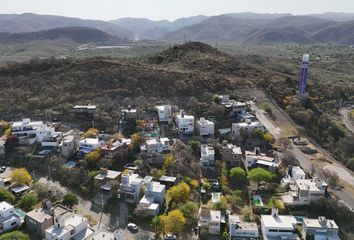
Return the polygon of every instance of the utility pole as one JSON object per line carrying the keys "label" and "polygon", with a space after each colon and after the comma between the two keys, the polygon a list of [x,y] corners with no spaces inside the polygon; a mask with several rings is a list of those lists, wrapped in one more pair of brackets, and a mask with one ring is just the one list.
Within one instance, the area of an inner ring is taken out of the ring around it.
{"label": "utility pole", "polygon": [[103,214],[103,195],[101,192],[101,211],[99,223],[98,228],[99,231],[101,223]]}

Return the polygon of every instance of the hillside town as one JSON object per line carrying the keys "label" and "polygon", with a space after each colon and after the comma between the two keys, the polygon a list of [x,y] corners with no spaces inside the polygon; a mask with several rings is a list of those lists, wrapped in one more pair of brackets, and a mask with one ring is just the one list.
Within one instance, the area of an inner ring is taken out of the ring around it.
{"label": "hillside town", "polygon": [[354,211],[345,202],[334,199],[328,189],[336,187],[333,178],[317,175],[315,170],[304,169],[294,156],[287,154],[288,149],[306,147],[307,143],[298,136],[280,136],[264,118],[270,118],[266,111],[256,107],[255,101],[234,100],[228,95],[215,94],[212,99],[222,110],[219,116],[209,115],[193,115],[170,102],[147,108],[136,108],[130,105],[123,109],[114,131],[108,133],[96,128],[93,116],[98,108],[94,105],[76,105],[71,109],[76,118],[91,122],[92,126],[85,129],[61,122],[25,118],[1,122],[0,156],[2,165],[0,169],[0,232],[4,233],[16,229],[34,239],[59,240],[108,239],[112,240],[139,239],[234,239],[295,240],[299,239],[332,240],[340,239],[340,229],[335,220],[327,217],[329,211],[346,211],[350,219]]}

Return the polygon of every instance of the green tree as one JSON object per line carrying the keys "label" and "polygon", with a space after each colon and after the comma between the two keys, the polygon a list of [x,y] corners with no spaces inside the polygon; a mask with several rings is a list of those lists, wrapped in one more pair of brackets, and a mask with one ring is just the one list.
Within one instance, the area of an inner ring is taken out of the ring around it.
{"label": "green tree", "polygon": [[220,96],[218,94],[214,94],[212,98],[212,100],[213,102],[218,104],[219,102],[220,104]]}
{"label": "green tree", "polygon": [[78,199],[76,195],[72,193],[66,193],[68,194],[64,195],[62,203],[64,203],[62,204],[71,208],[73,206],[78,204]]}
{"label": "green tree", "polygon": [[155,233],[156,234],[157,234],[163,230],[163,224],[160,216],[154,216],[152,219],[151,223],[151,227],[154,229]]}
{"label": "green tree", "polygon": [[90,162],[97,162],[100,158],[100,149],[97,149],[85,155],[85,159]]}
{"label": "green tree", "polygon": [[11,192],[3,188],[0,188],[0,201],[5,201],[9,203],[14,203],[16,198]]}
{"label": "green tree", "polygon": [[29,235],[22,233],[24,232],[18,231],[11,231],[13,232],[4,233],[0,235],[0,240],[30,240],[30,239]]}
{"label": "green tree", "polygon": [[213,204],[212,207],[213,210],[218,210],[222,212],[224,214],[226,212],[227,206],[227,200],[225,196],[221,195],[220,197],[220,201]]}
{"label": "green tree", "polygon": [[247,179],[258,184],[263,181],[268,182],[270,182],[272,179],[272,174],[268,171],[262,168],[255,168],[248,172],[248,174]]}
{"label": "green tree", "polygon": [[33,192],[29,193],[28,193],[22,196],[19,203],[20,203],[21,208],[23,208],[25,210],[30,210],[32,206],[38,203],[39,199],[37,194]]}
{"label": "green tree", "polygon": [[230,169],[230,173],[229,174],[232,180],[238,183],[239,182],[244,182],[246,179],[246,174],[245,170],[240,167],[237,167]]}
{"label": "green tree", "polygon": [[246,221],[251,221],[251,216],[252,212],[250,208],[247,206],[246,206],[241,209],[241,213],[243,217],[243,220]]}
{"label": "green tree", "polygon": [[199,208],[198,207],[197,203],[193,202],[186,202],[186,203],[182,205],[179,209],[182,211],[183,215],[186,219],[186,223],[189,225],[191,225],[197,222],[197,217]]}

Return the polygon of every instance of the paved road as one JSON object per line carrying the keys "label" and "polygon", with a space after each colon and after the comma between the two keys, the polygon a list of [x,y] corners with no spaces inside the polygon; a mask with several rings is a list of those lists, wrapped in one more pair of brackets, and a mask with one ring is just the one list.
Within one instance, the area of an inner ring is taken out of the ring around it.
{"label": "paved road", "polygon": [[340,114],[342,115],[342,119],[343,123],[346,127],[347,128],[354,133],[354,126],[350,118],[349,117],[350,110],[347,108],[344,108],[340,109]]}
{"label": "paved road", "polygon": [[342,180],[347,182],[347,183],[352,185],[354,188],[354,177],[345,169],[341,167],[334,165],[328,165],[323,168],[326,170],[328,170],[336,173]]}

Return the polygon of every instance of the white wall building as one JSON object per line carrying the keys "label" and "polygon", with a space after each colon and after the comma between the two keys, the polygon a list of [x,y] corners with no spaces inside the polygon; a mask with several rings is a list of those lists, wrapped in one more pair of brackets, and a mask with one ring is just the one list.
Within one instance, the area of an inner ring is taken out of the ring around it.
{"label": "white wall building", "polygon": [[176,119],[176,123],[178,127],[178,131],[181,133],[188,134],[193,134],[194,132],[194,116],[190,115],[186,115],[184,110],[181,110],[179,114],[177,114]]}
{"label": "white wall building", "polygon": [[306,175],[305,173],[300,166],[290,166],[289,165],[288,170],[285,176],[282,180],[282,183],[285,187],[285,185],[294,184],[296,179],[297,180],[305,179]]}
{"label": "white wall building", "polygon": [[200,118],[196,123],[196,128],[201,138],[202,137],[214,137],[215,129],[215,124],[211,121],[204,118]]}
{"label": "white wall building", "polygon": [[257,130],[265,131],[265,128],[262,123],[261,123],[258,121],[245,121],[247,122],[236,123],[232,123],[232,133],[235,138],[239,139],[244,134],[249,134],[253,133]]}
{"label": "white wall building", "polygon": [[338,237],[339,228],[335,222],[334,220],[329,220],[322,216],[321,216],[316,219],[309,219],[305,218],[302,223],[303,235],[306,239],[309,237],[314,239],[317,240],[340,240],[339,235]]}
{"label": "white wall building", "polygon": [[0,155],[4,155],[5,153],[5,148],[6,140],[6,136],[2,136],[4,137],[0,137]]}
{"label": "white wall building", "polygon": [[122,230],[116,230],[113,232],[112,232],[105,230],[102,229],[97,232],[91,237],[87,239],[90,240],[125,240],[125,232]]}
{"label": "white wall building", "polygon": [[209,208],[205,208],[201,207],[199,211],[199,216],[198,227],[208,229],[209,233],[212,234],[216,234],[216,235],[220,233],[221,219],[221,212],[217,210],[210,210]]}
{"label": "white wall building", "polygon": [[62,138],[62,133],[60,132],[56,132],[54,127],[44,124],[44,125],[40,127],[37,131],[36,136],[37,134],[37,140],[42,143],[41,144],[42,146],[57,147],[59,146]]}
{"label": "white wall building", "polygon": [[130,170],[129,173],[127,173],[123,174],[121,178],[120,189],[120,198],[121,198],[128,202],[133,203],[137,203],[139,200],[141,196],[140,195],[143,184],[143,179],[137,174],[133,174]]}
{"label": "white wall building", "polygon": [[295,180],[294,184],[290,184],[290,191],[281,197],[285,205],[308,205],[312,202],[315,202],[322,198],[326,194],[327,188],[328,186],[326,182],[320,179],[316,178],[312,179],[301,179]]}
{"label": "white wall building", "polygon": [[14,206],[4,201],[0,203],[0,233],[2,233],[8,231],[17,227],[21,225],[21,218],[15,212]]}
{"label": "white wall building", "polygon": [[253,152],[249,151],[245,151],[245,166],[246,168],[255,167],[259,165],[267,167],[271,170],[275,169],[279,167],[279,163],[278,163],[276,158],[267,156],[263,153],[261,153],[259,148],[255,148],[255,149]]}
{"label": "white wall building", "polygon": [[259,238],[259,234],[258,227],[256,223],[248,222],[241,222],[240,217],[241,216],[235,215],[229,215],[229,228],[230,240],[239,239],[257,239]]}
{"label": "white wall building", "polygon": [[158,117],[160,122],[164,122],[171,123],[172,119],[172,112],[171,105],[159,105],[161,106],[156,106],[157,114],[158,112]]}
{"label": "white wall building", "polygon": [[31,121],[30,118],[26,118],[21,121],[15,121],[12,125],[12,134],[16,136],[21,144],[33,144],[37,139],[37,131],[44,126],[44,125],[43,121]]}
{"label": "white wall building", "polygon": [[214,167],[215,165],[215,151],[213,147],[211,146],[205,145],[207,144],[202,144],[201,147],[201,154],[200,163],[203,168]]}
{"label": "white wall building", "polygon": [[144,150],[146,150],[148,154],[155,153],[160,153],[165,152],[170,150],[171,146],[172,145],[170,140],[168,139],[170,138],[152,138],[154,139],[150,139],[146,140],[145,148],[141,149]]}
{"label": "white wall building", "polygon": [[163,185],[158,182],[157,182],[152,181],[147,183],[146,188],[145,194],[141,200],[140,199],[139,204],[137,208],[141,211],[143,211],[146,215],[151,216],[155,216],[159,214],[160,208],[164,202],[165,200],[165,185]]}
{"label": "white wall building", "polygon": [[297,223],[296,219],[292,216],[286,215],[278,215],[278,209],[272,209],[272,214],[270,215],[261,215],[261,226],[263,238],[265,240],[281,239],[282,240],[300,240],[299,236],[298,235],[294,233],[295,227]]}
{"label": "white wall building", "polygon": [[67,158],[72,156],[77,151],[79,147],[80,137],[80,131],[78,130],[69,130],[69,131],[63,134],[63,137],[61,142],[59,146],[60,146],[61,154],[65,157]]}
{"label": "white wall building", "polygon": [[79,152],[86,154],[98,148],[101,148],[104,144],[104,142],[99,140],[100,139],[94,138],[85,138],[81,140],[80,139],[79,146]]}
{"label": "white wall building", "polygon": [[247,110],[247,106],[246,103],[237,101],[231,99],[230,101],[229,95],[221,95],[219,96],[221,104],[225,107],[226,113],[226,114],[234,116],[240,114],[245,114]]}
{"label": "white wall building", "polygon": [[63,240],[68,240],[73,239],[78,240],[82,240],[86,239],[91,236],[94,232],[89,226],[87,219],[77,214],[73,214],[69,217],[65,218],[61,216],[56,216],[54,219],[54,225],[49,228],[45,230],[45,240],[56,240],[58,239]]}

